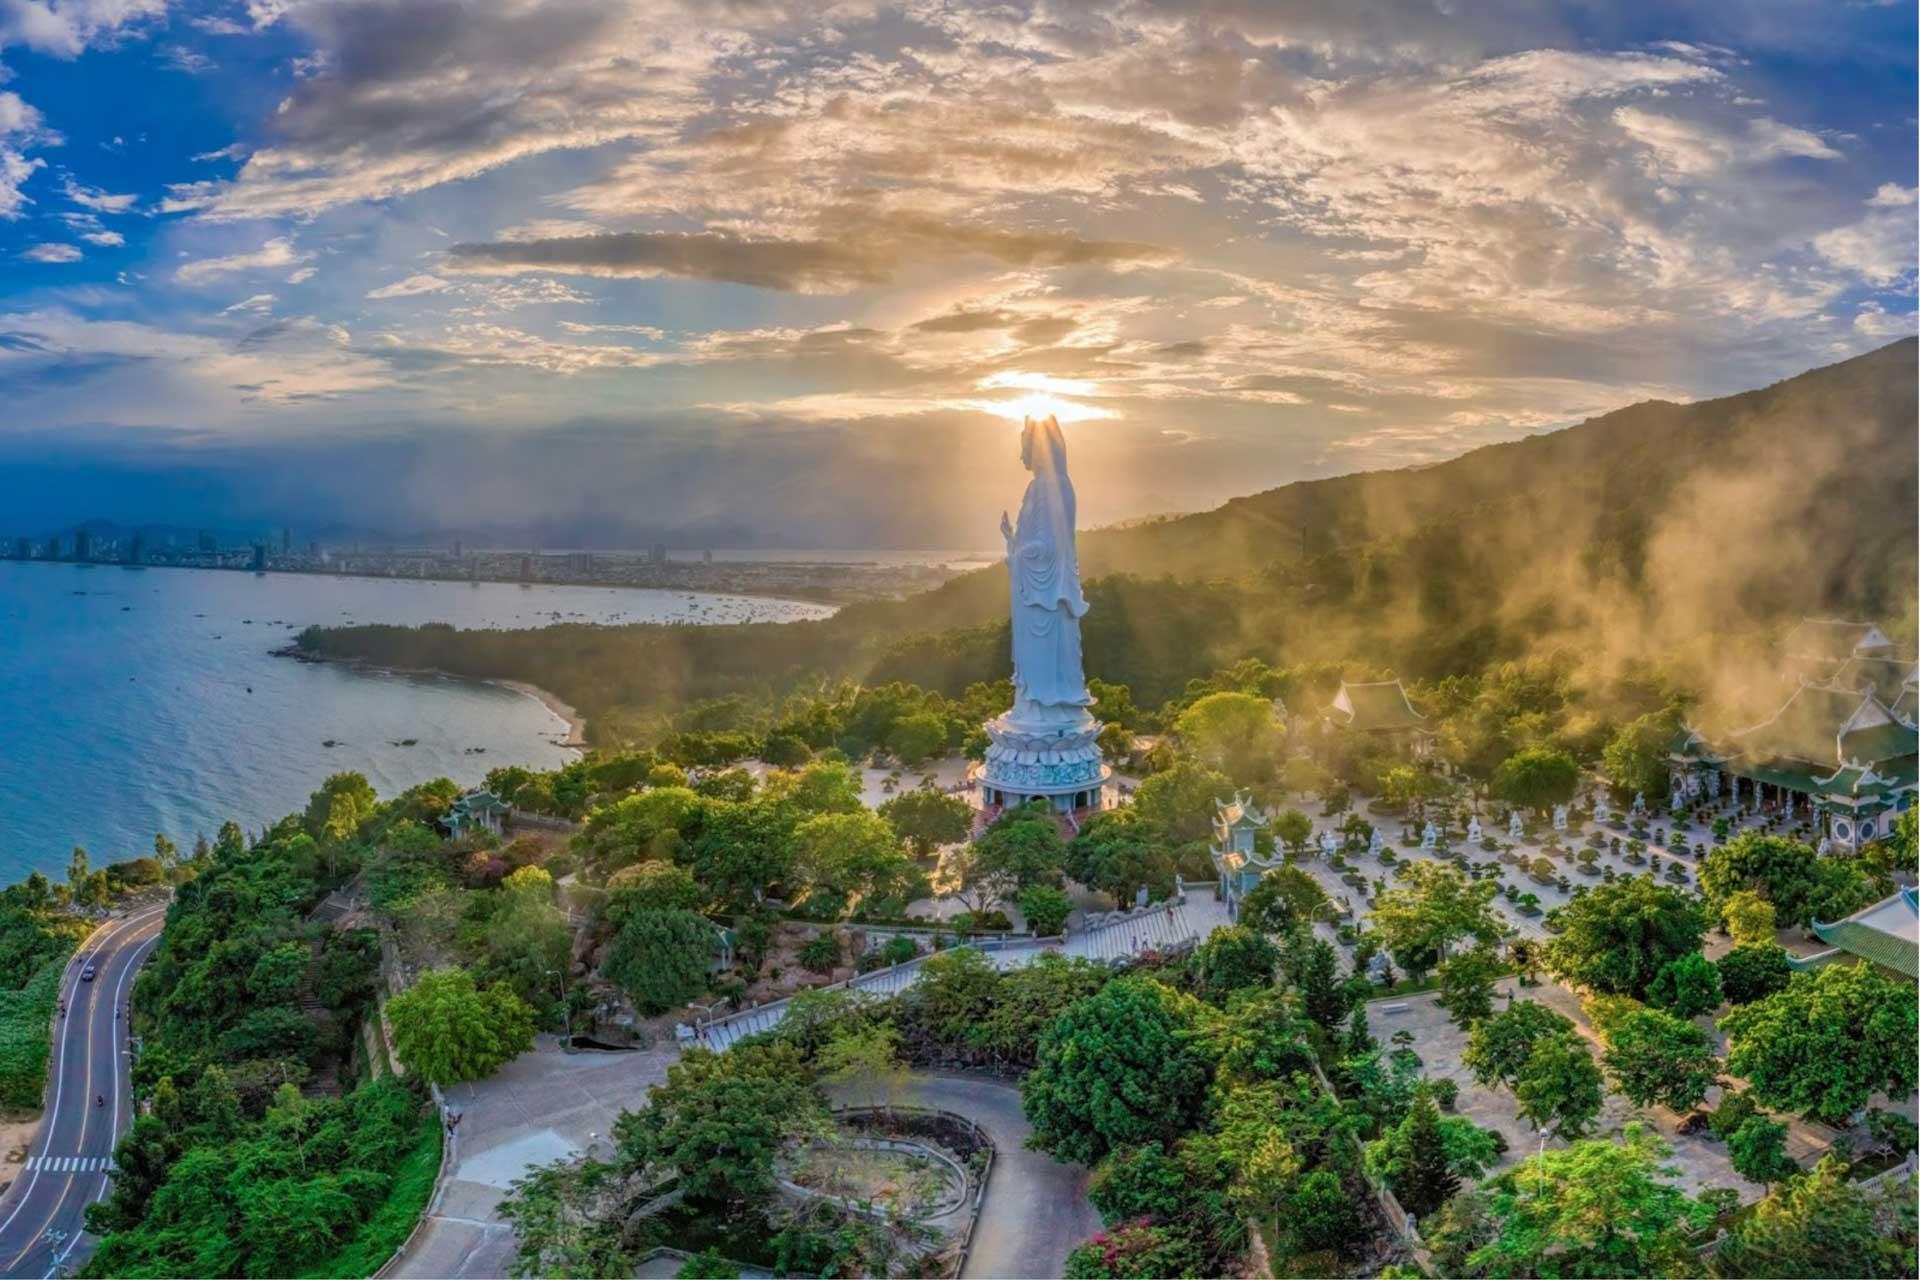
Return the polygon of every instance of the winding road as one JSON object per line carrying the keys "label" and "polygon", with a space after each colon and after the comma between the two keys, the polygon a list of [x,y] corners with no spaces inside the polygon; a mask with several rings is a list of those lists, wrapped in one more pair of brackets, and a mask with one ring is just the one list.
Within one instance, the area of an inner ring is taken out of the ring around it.
{"label": "winding road", "polygon": [[[56,1024],[48,1105],[25,1165],[0,1200],[0,1277],[48,1277],[75,1269],[91,1249],[91,1238],[84,1237],[85,1206],[107,1196],[113,1147],[134,1118],[125,1010],[135,973],[160,936],[166,908],[152,906],[101,926],[82,946],[69,965],[61,992],[68,1011]],[[89,962],[96,967],[95,979],[82,982],[80,974]]]}

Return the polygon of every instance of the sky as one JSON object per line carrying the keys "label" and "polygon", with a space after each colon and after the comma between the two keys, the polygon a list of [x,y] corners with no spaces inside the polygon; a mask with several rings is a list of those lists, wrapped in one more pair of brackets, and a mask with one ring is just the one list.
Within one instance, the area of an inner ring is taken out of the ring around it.
{"label": "sky", "polygon": [[979,546],[1019,495],[1019,418],[1054,411],[1066,425],[1084,524],[1197,508],[1297,479],[1430,462],[1650,398],[1684,400],[1743,391],[1915,332],[1915,8],[1910,4],[1710,0],[1638,5],[1487,0],[1125,0],[1109,3],[762,3],[757,0],[0,0],[0,524],[29,534],[92,516],[193,525],[257,521],[303,529],[488,530],[573,545],[627,544],[663,533],[716,545]]}

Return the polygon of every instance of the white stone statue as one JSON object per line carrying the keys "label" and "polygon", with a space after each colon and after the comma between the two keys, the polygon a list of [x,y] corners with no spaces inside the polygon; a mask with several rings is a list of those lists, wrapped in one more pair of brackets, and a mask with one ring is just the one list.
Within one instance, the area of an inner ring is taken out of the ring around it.
{"label": "white stone statue", "polygon": [[1338,850],[1338,842],[1332,831],[1322,831],[1319,840],[1322,855],[1329,859],[1335,856]]}
{"label": "white stone statue", "polygon": [[1092,702],[1083,670],[1080,621],[1089,608],[1081,589],[1075,546],[1075,494],[1067,469],[1064,440],[1056,419],[1026,420],[1022,437],[1022,460],[1032,474],[1015,526],[1004,513],[1001,523],[1009,576],[1012,665],[1016,697],[1010,710],[985,725],[990,740],[981,777],[982,794],[989,805],[1015,804],[1041,796],[1062,811],[1097,807],[1111,773],[1102,760],[1097,740],[1102,727],[1089,711]]}
{"label": "white stone statue", "polygon": [[1368,848],[1369,855],[1378,859],[1384,850],[1384,841],[1379,829],[1375,827],[1371,832]]}
{"label": "white stone statue", "polygon": [[1022,462],[1032,474],[1015,527],[1003,511],[1001,530],[1005,539],[1010,580],[1013,664],[1017,719],[1075,719],[1092,703],[1083,672],[1080,621],[1089,609],[1080,584],[1075,545],[1076,498],[1067,468],[1064,439],[1055,417],[1041,422],[1027,418],[1022,437]]}
{"label": "white stone statue", "polygon": [[1467,828],[1466,837],[1469,843],[1478,844],[1483,838],[1483,832],[1476,815],[1470,819]]}
{"label": "white stone statue", "polygon": [[1817,849],[1817,854],[1822,857],[1827,856],[1832,852],[1833,845],[1831,839],[1823,835],[1819,842]]}
{"label": "white stone statue", "polygon": [[1519,841],[1523,839],[1525,834],[1523,818],[1518,810],[1513,810],[1510,815],[1508,830],[1510,840]]}
{"label": "white stone statue", "polygon": [[1730,792],[1730,803],[1736,810],[1741,806],[1741,786],[1742,780],[1739,775],[1735,774],[1729,776]]}
{"label": "white stone statue", "polygon": [[1643,792],[1636,792],[1631,807],[1631,812],[1637,815],[1645,815],[1647,811],[1647,803]]}
{"label": "white stone statue", "polygon": [[1563,832],[1568,830],[1569,821],[1567,805],[1554,806],[1552,813],[1552,827],[1554,831]]}
{"label": "white stone statue", "polygon": [[1424,825],[1421,838],[1421,849],[1429,850],[1435,847],[1438,837],[1438,832],[1433,822],[1429,819]]}
{"label": "white stone statue", "polygon": [[1710,801],[1717,802],[1721,791],[1721,776],[1718,770],[1708,770],[1705,783],[1707,795]]}
{"label": "white stone statue", "polygon": [[1596,798],[1594,805],[1594,821],[1599,824],[1605,824],[1611,820],[1611,811],[1609,802],[1606,796],[1602,794]]}

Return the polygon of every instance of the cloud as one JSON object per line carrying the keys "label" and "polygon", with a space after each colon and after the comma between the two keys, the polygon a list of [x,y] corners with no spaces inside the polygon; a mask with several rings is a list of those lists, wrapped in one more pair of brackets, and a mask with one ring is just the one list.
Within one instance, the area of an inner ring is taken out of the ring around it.
{"label": "cloud", "polygon": [[219,275],[276,268],[303,262],[313,255],[296,250],[289,238],[277,237],[268,240],[253,252],[199,259],[185,263],[175,270],[173,279],[186,284],[196,284]]}
{"label": "cloud", "polygon": [[89,48],[109,44],[132,29],[164,16],[168,0],[5,0],[0,5],[0,49],[17,44],[38,53],[65,59],[74,58]]}
{"label": "cloud", "polygon": [[46,129],[41,114],[15,92],[0,90],[0,220],[15,220],[21,216],[26,205],[32,203],[21,189],[33,173],[45,166],[44,160],[26,155],[25,148],[32,145],[58,143],[59,137]]}
{"label": "cloud", "polygon": [[119,247],[125,244],[125,237],[117,232],[109,230],[82,232],[80,238],[92,244],[103,247]]}
{"label": "cloud", "polygon": [[38,263],[59,264],[78,262],[85,256],[78,247],[70,244],[52,243],[38,243],[18,254],[22,259]]}
{"label": "cloud", "polygon": [[1165,252],[1148,245],[1087,240],[1069,233],[1012,231],[988,227],[953,225],[921,217],[877,220],[834,241],[814,239],[757,239],[719,233],[626,232],[538,240],[456,244],[448,252],[453,269],[479,273],[536,270],[614,277],[676,276],[803,293],[839,293],[891,281],[909,258],[973,253],[1018,266],[1047,266],[1125,263],[1165,258]]}
{"label": "cloud", "polygon": [[69,176],[63,182],[63,190],[68,199],[81,207],[96,213],[118,214],[128,212],[138,201],[138,194],[113,194],[77,183]]}
{"label": "cloud", "polygon": [[215,70],[217,65],[210,56],[179,43],[164,45],[159,52],[161,65],[173,70],[188,74],[199,75]]}
{"label": "cloud", "polygon": [[221,314],[232,314],[244,312],[258,314],[264,314],[270,311],[277,298],[273,293],[258,293],[232,304],[222,309]]}
{"label": "cloud", "polygon": [[448,282],[430,274],[415,274],[388,285],[371,290],[365,296],[369,299],[391,299],[408,297],[445,290],[449,287]]}
{"label": "cloud", "polygon": [[1920,190],[1884,183],[1866,203],[1871,212],[1856,222],[1818,234],[1812,242],[1821,257],[1878,285],[1890,285],[1916,272],[1916,226],[1914,206]]}
{"label": "cloud", "polygon": [[286,284],[297,285],[303,283],[317,274],[318,269],[311,266],[305,266],[297,269],[289,274],[286,278]]}

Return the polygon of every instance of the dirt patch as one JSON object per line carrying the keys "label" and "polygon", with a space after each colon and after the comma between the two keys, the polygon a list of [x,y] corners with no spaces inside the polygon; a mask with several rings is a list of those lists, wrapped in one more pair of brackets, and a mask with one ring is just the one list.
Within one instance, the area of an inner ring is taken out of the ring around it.
{"label": "dirt patch", "polygon": [[10,1185],[22,1170],[30,1147],[40,1127],[41,1113],[36,1111],[0,1108],[0,1191]]}

